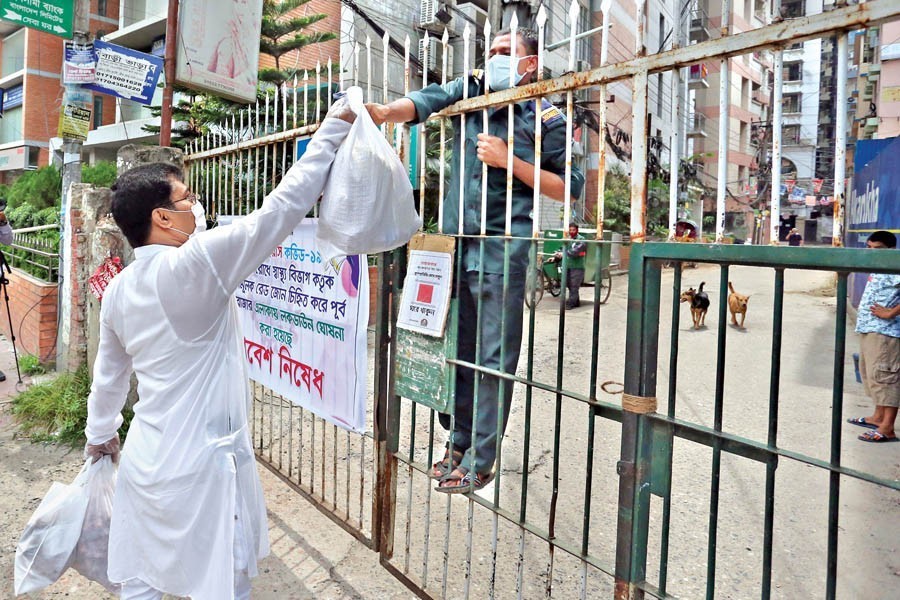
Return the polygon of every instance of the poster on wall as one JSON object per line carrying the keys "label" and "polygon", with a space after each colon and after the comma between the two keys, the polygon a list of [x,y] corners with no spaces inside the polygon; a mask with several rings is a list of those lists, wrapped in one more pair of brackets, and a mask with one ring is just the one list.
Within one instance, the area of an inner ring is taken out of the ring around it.
{"label": "poster on wall", "polygon": [[96,59],[95,76],[94,83],[86,84],[84,88],[130,100],[146,105],[151,104],[159,78],[163,70],[163,59],[127,48],[97,40],[93,42]]}
{"label": "poster on wall", "polygon": [[316,219],[306,219],[237,290],[236,301],[244,339],[244,350],[250,378],[268,387],[291,401],[344,428],[359,432],[365,431],[365,413],[367,361],[368,285],[365,256],[352,256],[325,263],[315,246]]}
{"label": "poster on wall", "polygon": [[180,6],[178,47],[176,61],[176,81],[184,86],[237,101],[250,103],[256,100],[257,80],[262,9],[262,3],[249,0],[237,0],[228,3],[217,0],[182,0]]}

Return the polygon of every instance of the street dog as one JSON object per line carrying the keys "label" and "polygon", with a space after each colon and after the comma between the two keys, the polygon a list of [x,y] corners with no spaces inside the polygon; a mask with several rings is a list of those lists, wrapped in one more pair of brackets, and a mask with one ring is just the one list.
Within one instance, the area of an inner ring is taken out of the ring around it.
{"label": "street dog", "polygon": [[680,295],[680,302],[689,302],[694,329],[698,329],[705,326],[705,319],[710,303],[708,296],[703,290],[705,282],[701,282],[698,291],[691,287]]}
{"label": "street dog", "polygon": [[[743,329],[748,306],[749,295],[743,295],[736,292],[730,280],[728,284],[730,292],[728,299],[728,304],[731,315],[732,324],[739,328]],[[739,325],[736,318],[739,313],[741,316],[740,323]]]}

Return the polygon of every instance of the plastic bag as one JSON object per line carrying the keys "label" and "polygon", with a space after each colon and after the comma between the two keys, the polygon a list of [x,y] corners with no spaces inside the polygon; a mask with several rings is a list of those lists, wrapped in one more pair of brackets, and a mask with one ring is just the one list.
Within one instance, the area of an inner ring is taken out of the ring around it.
{"label": "plastic bag", "polygon": [[364,105],[361,88],[353,86],[347,90],[346,97],[356,118],[346,138],[336,154],[324,192],[319,214],[317,241],[319,250],[326,261],[338,256],[384,252],[405,244],[421,226],[421,219],[415,210],[412,189],[407,171],[394,150],[374,123]]}
{"label": "plastic bag", "polygon": [[88,495],[88,501],[80,536],[69,565],[87,578],[100,584],[112,593],[119,593],[121,586],[110,581],[107,574],[109,533],[117,473],[117,466],[109,455],[105,455],[91,467],[86,488]]}
{"label": "plastic bag", "polygon": [[[57,581],[69,566],[76,566],[83,575],[100,583],[112,591],[118,590],[106,578],[109,523],[117,468],[108,456],[95,463],[90,458],[70,485],[54,482],[35,512],[29,520],[17,546],[15,561],[14,590],[17,595],[39,590]],[[100,522],[105,514],[105,526]]]}

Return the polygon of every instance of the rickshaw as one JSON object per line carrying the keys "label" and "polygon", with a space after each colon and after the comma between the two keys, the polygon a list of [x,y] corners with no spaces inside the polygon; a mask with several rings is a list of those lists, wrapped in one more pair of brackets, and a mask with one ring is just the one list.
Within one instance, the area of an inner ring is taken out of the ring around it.
{"label": "rickshaw", "polygon": [[[525,304],[530,308],[537,306],[546,290],[553,297],[557,297],[561,294],[562,284],[562,265],[561,254],[564,245],[563,230],[545,230],[537,254],[537,264],[530,267],[526,275],[526,289]],[[610,245],[606,243],[589,243],[585,271],[585,283],[593,283],[600,286],[599,304],[606,303],[611,292]],[[581,229],[588,241],[594,239],[594,230]],[[598,259],[601,265],[599,282],[595,280]]]}

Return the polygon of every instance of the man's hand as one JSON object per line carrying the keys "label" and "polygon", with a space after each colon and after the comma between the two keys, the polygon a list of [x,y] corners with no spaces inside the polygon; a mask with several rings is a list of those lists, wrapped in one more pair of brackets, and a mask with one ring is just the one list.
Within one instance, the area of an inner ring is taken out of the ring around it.
{"label": "man's hand", "polygon": [[477,158],[489,166],[504,169],[507,167],[507,161],[508,147],[505,141],[498,137],[482,133],[477,134]]}
{"label": "man's hand", "polygon": [[5,211],[0,211],[0,225],[5,225],[7,222],[7,217],[6,219]]}
{"label": "man's hand", "polygon": [[887,308],[878,304],[873,304],[870,310],[873,315],[879,318],[887,320],[891,319],[900,315],[900,305],[891,308]]}
{"label": "man's hand", "polygon": [[99,461],[105,455],[109,455],[114,463],[118,463],[120,452],[120,439],[117,433],[115,436],[102,444],[96,445],[87,444],[85,450],[85,457],[93,458],[92,463]]}
{"label": "man's hand", "polygon": [[368,111],[372,119],[376,126],[380,126],[387,121],[389,114],[389,110],[386,105],[375,103],[368,103],[364,105]]}

